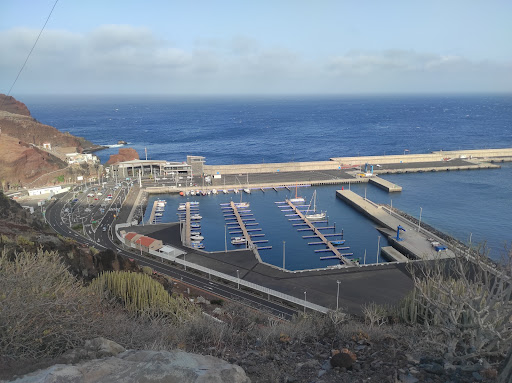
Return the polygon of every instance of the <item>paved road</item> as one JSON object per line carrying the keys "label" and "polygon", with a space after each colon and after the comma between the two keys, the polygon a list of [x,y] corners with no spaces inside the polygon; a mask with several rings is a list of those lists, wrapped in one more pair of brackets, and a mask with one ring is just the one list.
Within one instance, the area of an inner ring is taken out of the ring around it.
{"label": "paved road", "polygon": [[[49,207],[46,212],[46,218],[54,230],[61,235],[73,238],[79,242],[102,249],[111,249],[126,257],[136,259],[139,264],[149,266],[156,271],[188,284],[192,286],[224,298],[240,302],[251,307],[288,320],[298,313],[297,311],[231,286],[225,284],[210,280],[185,270],[175,267],[166,263],[162,263],[133,252],[125,250],[117,246],[112,240],[112,229],[117,211],[115,210],[106,210],[104,215],[101,219],[98,229],[91,236],[91,231],[85,230],[86,235],[80,234],[72,230],[63,222],[62,217],[66,215],[63,212],[73,195],[72,191],[65,195]],[[112,201],[112,204],[120,204],[123,195],[120,191]],[[103,226],[110,229],[103,231]]]}

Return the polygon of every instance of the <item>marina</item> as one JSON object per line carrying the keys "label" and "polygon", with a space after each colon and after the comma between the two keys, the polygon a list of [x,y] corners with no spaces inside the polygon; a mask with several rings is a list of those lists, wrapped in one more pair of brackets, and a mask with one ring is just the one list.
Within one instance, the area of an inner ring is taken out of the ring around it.
{"label": "marina", "polygon": [[[346,178],[339,178],[344,172],[337,171],[338,177],[332,180],[333,185],[329,186],[330,181],[325,179],[320,182],[326,186],[316,186],[321,201],[326,202],[329,212],[329,219],[332,222],[338,222],[338,227],[347,230],[348,217],[355,212],[350,208],[351,212],[345,211],[341,216],[337,215],[340,209],[340,204],[333,204],[333,196],[336,201],[336,190],[340,190],[336,185],[342,183],[342,189],[351,190],[360,196],[366,196],[367,192],[373,196],[377,196],[380,203],[385,202],[393,204],[393,199],[398,200],[401,193],[397,193],[402,187],[398,182],[389,180],[388,178],[398,177],[392,174],[387,176],[385,180],[375,174],[369,177],[361,177],[357,178],[357,172],[349,176],[345,170]],[[275,245],[276,243],[287,242],[287,251],[293,251],[294,257],[287,263],[290,267],[297,268],[326,267],[335,266],[336,259],[327,259],[325,265],[317,264],[306,254],[302,254],[308,246],[307,242],[303,245],[301,239],[307,241],[308,232],[312,232],[316,236],[314,232],[309,226],[304,224],[304,222],[289,205],[280,203],[279,205],[283,211],[284,218],[289,222],[287,226],[292,225],[294,232],[305,233],[294,240],[288,237],[291,235],[282,223],[276,228],[277,222],[271,221],[278,218],[272,214],[268,215],[265,211],[269,207],[263,207],[262,214],[257,221],[252,215],[251,217],[252,212],[245,212],[244,221],[248,230],[255,228],[262,228],[271,238],[264,238]],[[315,196],[310,193],[314,193],[310,186],[319,182],[311,182],[311,175],[314,173],[307,173],[295,172],[293,180],[288,178],[290,175],[283,173],[271,175],[261,174],[252,174],[250,178],[251,182],[249,188],[253,190],[251,194],[244,193],[244,201],[247,197],[252,201],[235,202],[239,207],[248,206],[255,203],[259,204],[260,200],[266,204],[269,202],[273,204],[284,200],[278,196],[286,195],[284,199],[293,200],[297,194],[297,190],[300,189],[302,194],[306,191],[307,199],[303,198],[304,202],[298,200],[294,206],[304,212],[311,206],[311,201],[309,204],[304,203]],[[419,249],[413,249],[407,250],[401,248],[402,244],[394,242],[391,228],[387,225],[382,225],[368,214],[368,219],[376,223],[369,223],[372,228],[361,230],[353,230],[357,227],[350,228],[351,235],[350,239],[352,254],[355,258],[347,256],[351,262],[358,258],[363,260],[363,253],[368,250],[368,255],[367,259],[368,263],[376,262],[381,263],[387,260],[395,261],[399,259],[404,262],[404,259],[391,256],[387,253],[383,253],[384,257],[380,256],[379,248],[388,246],[392,244],[403,251],[412,259],[435,257],[442,255],[437,252],[429,255],[414,255],[418,252],[423,252],[432,250],[428,242]],[[213,225],[212,216],[208,214],[205,230],[209,233],[207,237],[204,241],[205,250],[212,251],[220,250],[223,246],[218,238],[223,238],[223,234],[219,226]],[[283,179],[281,180],[289,179],[289,185],[262,186],[258,187],[252,183],[260,181],[259,177],[264,177],[269,180],[278,177]],[[416,162],[410,165],[399,163],[393,165],[395,168],[414,169],[412,170],[423,169],[429,171],[437,166],[431,163],[423,164]],[[274,250],[270,249],[269,253],[262,253],[263,260],[275,264],[279,264],[279,249]],[[444,170],[453,169],[458,169],[468,160],[463,158],[459,160],[443,161],[442,166],[449,166]],[[208,199],[224,197],[224,201],[233,201],[232,194],[227,194],[221,193],[215,194],[211,193],[200,197],[205,203]],[[319,219],[314,221],[318,228],[332,228],[335,224],[325,224],[328,220]],[[389,165],[384,164],[374,168],[374,174],[377,168],[381,172],[393,172]],[[229,175],[223,175],[221,183],[226,183],[226,190],[232,190],[229,184]],[[357,222],[357,226],[364,222],[359,215],[359,211],[356,211],[356,217],[349,222]],[[482,163],[477,163],[473,160],[471,164],[476,169],[484,168],[489,166]],[[233,222],[237,222],[236,218],[228,213],[225,218],[225,223]],[[305,175],[306,173],[309,182],[297,182],[296,180]],[[162,216],[156,218],[161,218],[163,222],[171,222],[163,211]],[[332,235],[338,233],[325,233],[324,238],[335,240]],[[254,237],[260,230],[247,231]],[[228,240],[229,248],[235,249],[235,246]],[[151,193],[155,193],[159,189],[155,188],[151,188]],[[332,174],[326,171],[321,171],[325,178],[325,174]],[[197,218],[205,216],[204,214],[193,216]],[[265,193],[269,188],[274,193]],[[441,173],[441,177],[446,179],[445,173]],[[417,172],[418,176],[426,172]],[[361,241],[362,237],[367,237],[365,241]],[[375,244],[377,238],[381,243]],[[233,235],[244,234],[234,232]],[[263,206],[258,206],[259,212]],[[409,230],[405,236],[409,236]],[[407,166],[414,166],[411,168],[407,168]],[[373,239],[368,238],[369,234]],[[353,241],[352,236],[354,236],[355,242]],[[323,211],[327,206],[323,206]],[[237,229],[232,229],[231,233]],[[342,260],[338,258],[338,263]],[[220,203],[229,203],[220,201]],[[227,214],[224,211],[222,215]],[[269,199],[275,200],[270,202]],[[410,254],[406,252],[410,250]],[[489,164],[495,167],[496,165]]]}

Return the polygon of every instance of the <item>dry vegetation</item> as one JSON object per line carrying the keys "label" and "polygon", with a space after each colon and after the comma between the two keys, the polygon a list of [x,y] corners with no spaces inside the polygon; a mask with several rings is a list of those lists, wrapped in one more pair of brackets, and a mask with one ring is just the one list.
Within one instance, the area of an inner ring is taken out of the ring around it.
{"label": "dry vegetation", "polygon": [[[498,364],[503,358],[510,344],[510,273],[500,274],[489,271],[480,273],[468,271],[466,262],[454,263],[447,268],[438,264],[415,272],[416,292],[399,308],[383,307],[372,304],[363,307],[364,321],[350,317],[341,310],[324,315],[309,313],[290,322],[281,321],[230,302],[219,302],[219,321],[201,314],[199,310],[180,297],[176,300],[145,274],[123,273],[105,273],[89,287],[70,274],[57,253],[40,251],[15,253],[4,250],[0,258],[0,352],[4,366],[3,377],[11,376],[30,360],[56,362],[55,358],[71,348],[83,345],[86,340],[101,336],[115,341],[127,348],[140,349],[182,349],[193,352],[217,356],[243,366],[254,382],[295,380],[311,381],[329,358],[333,349],[347,349],[354,359],[347,368],[336,368],[323,375],[323,381],[356,381],[369,377],[377,381],[391,381],[403,371],[408,372],[417,368],[419,376],[434,382],[448,381],[447,376],[429,372],[429,366],[440,365],[445,374],[458,374],[458,381],[465,382],[463,368],[480,372],[490,381],[494,381]],[[145,295],[139,293],[142,285]],[[467,366],[477,366],[472,370]]]}

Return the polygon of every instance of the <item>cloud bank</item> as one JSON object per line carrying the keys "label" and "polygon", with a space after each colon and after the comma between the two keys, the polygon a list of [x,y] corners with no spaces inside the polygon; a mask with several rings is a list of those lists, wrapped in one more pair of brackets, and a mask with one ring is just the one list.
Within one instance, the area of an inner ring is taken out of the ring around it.
{"label": "cloud bank", "polygon": [[[83,35],[61,30],[45,30],[15,88],[17,93],[163,94],[307,94],[461,92],[512,92],[512,62],[474,62],[459,56],[409,50],[392,49],[378,52],[365,51],[333,52],[330,57],[308,57],[280,46],[265,46],[248,37],[240,36],[227,41],[211,40],[198,41],[191,48],[184,48],[155,36],[150,29],[125,25],[103,25]],[[0,32],[0,81],[0,92],[7,92],[37,36],[37,30],[17,28]]]}

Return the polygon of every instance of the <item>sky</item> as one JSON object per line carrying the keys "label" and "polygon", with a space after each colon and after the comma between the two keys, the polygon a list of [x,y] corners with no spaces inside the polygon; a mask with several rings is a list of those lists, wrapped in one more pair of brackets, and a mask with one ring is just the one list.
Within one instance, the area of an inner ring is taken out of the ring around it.
{"label": "sky", "polygon": [[[59,0],[38,42],[10,94],[159,94],[182,95],[370,94],[421,93],[512,93],[512,0],[353,0],[267,0],[251,1],[229,0],[139,0]],[[56,0],[0,0],[0,93],[8,93]]]}

